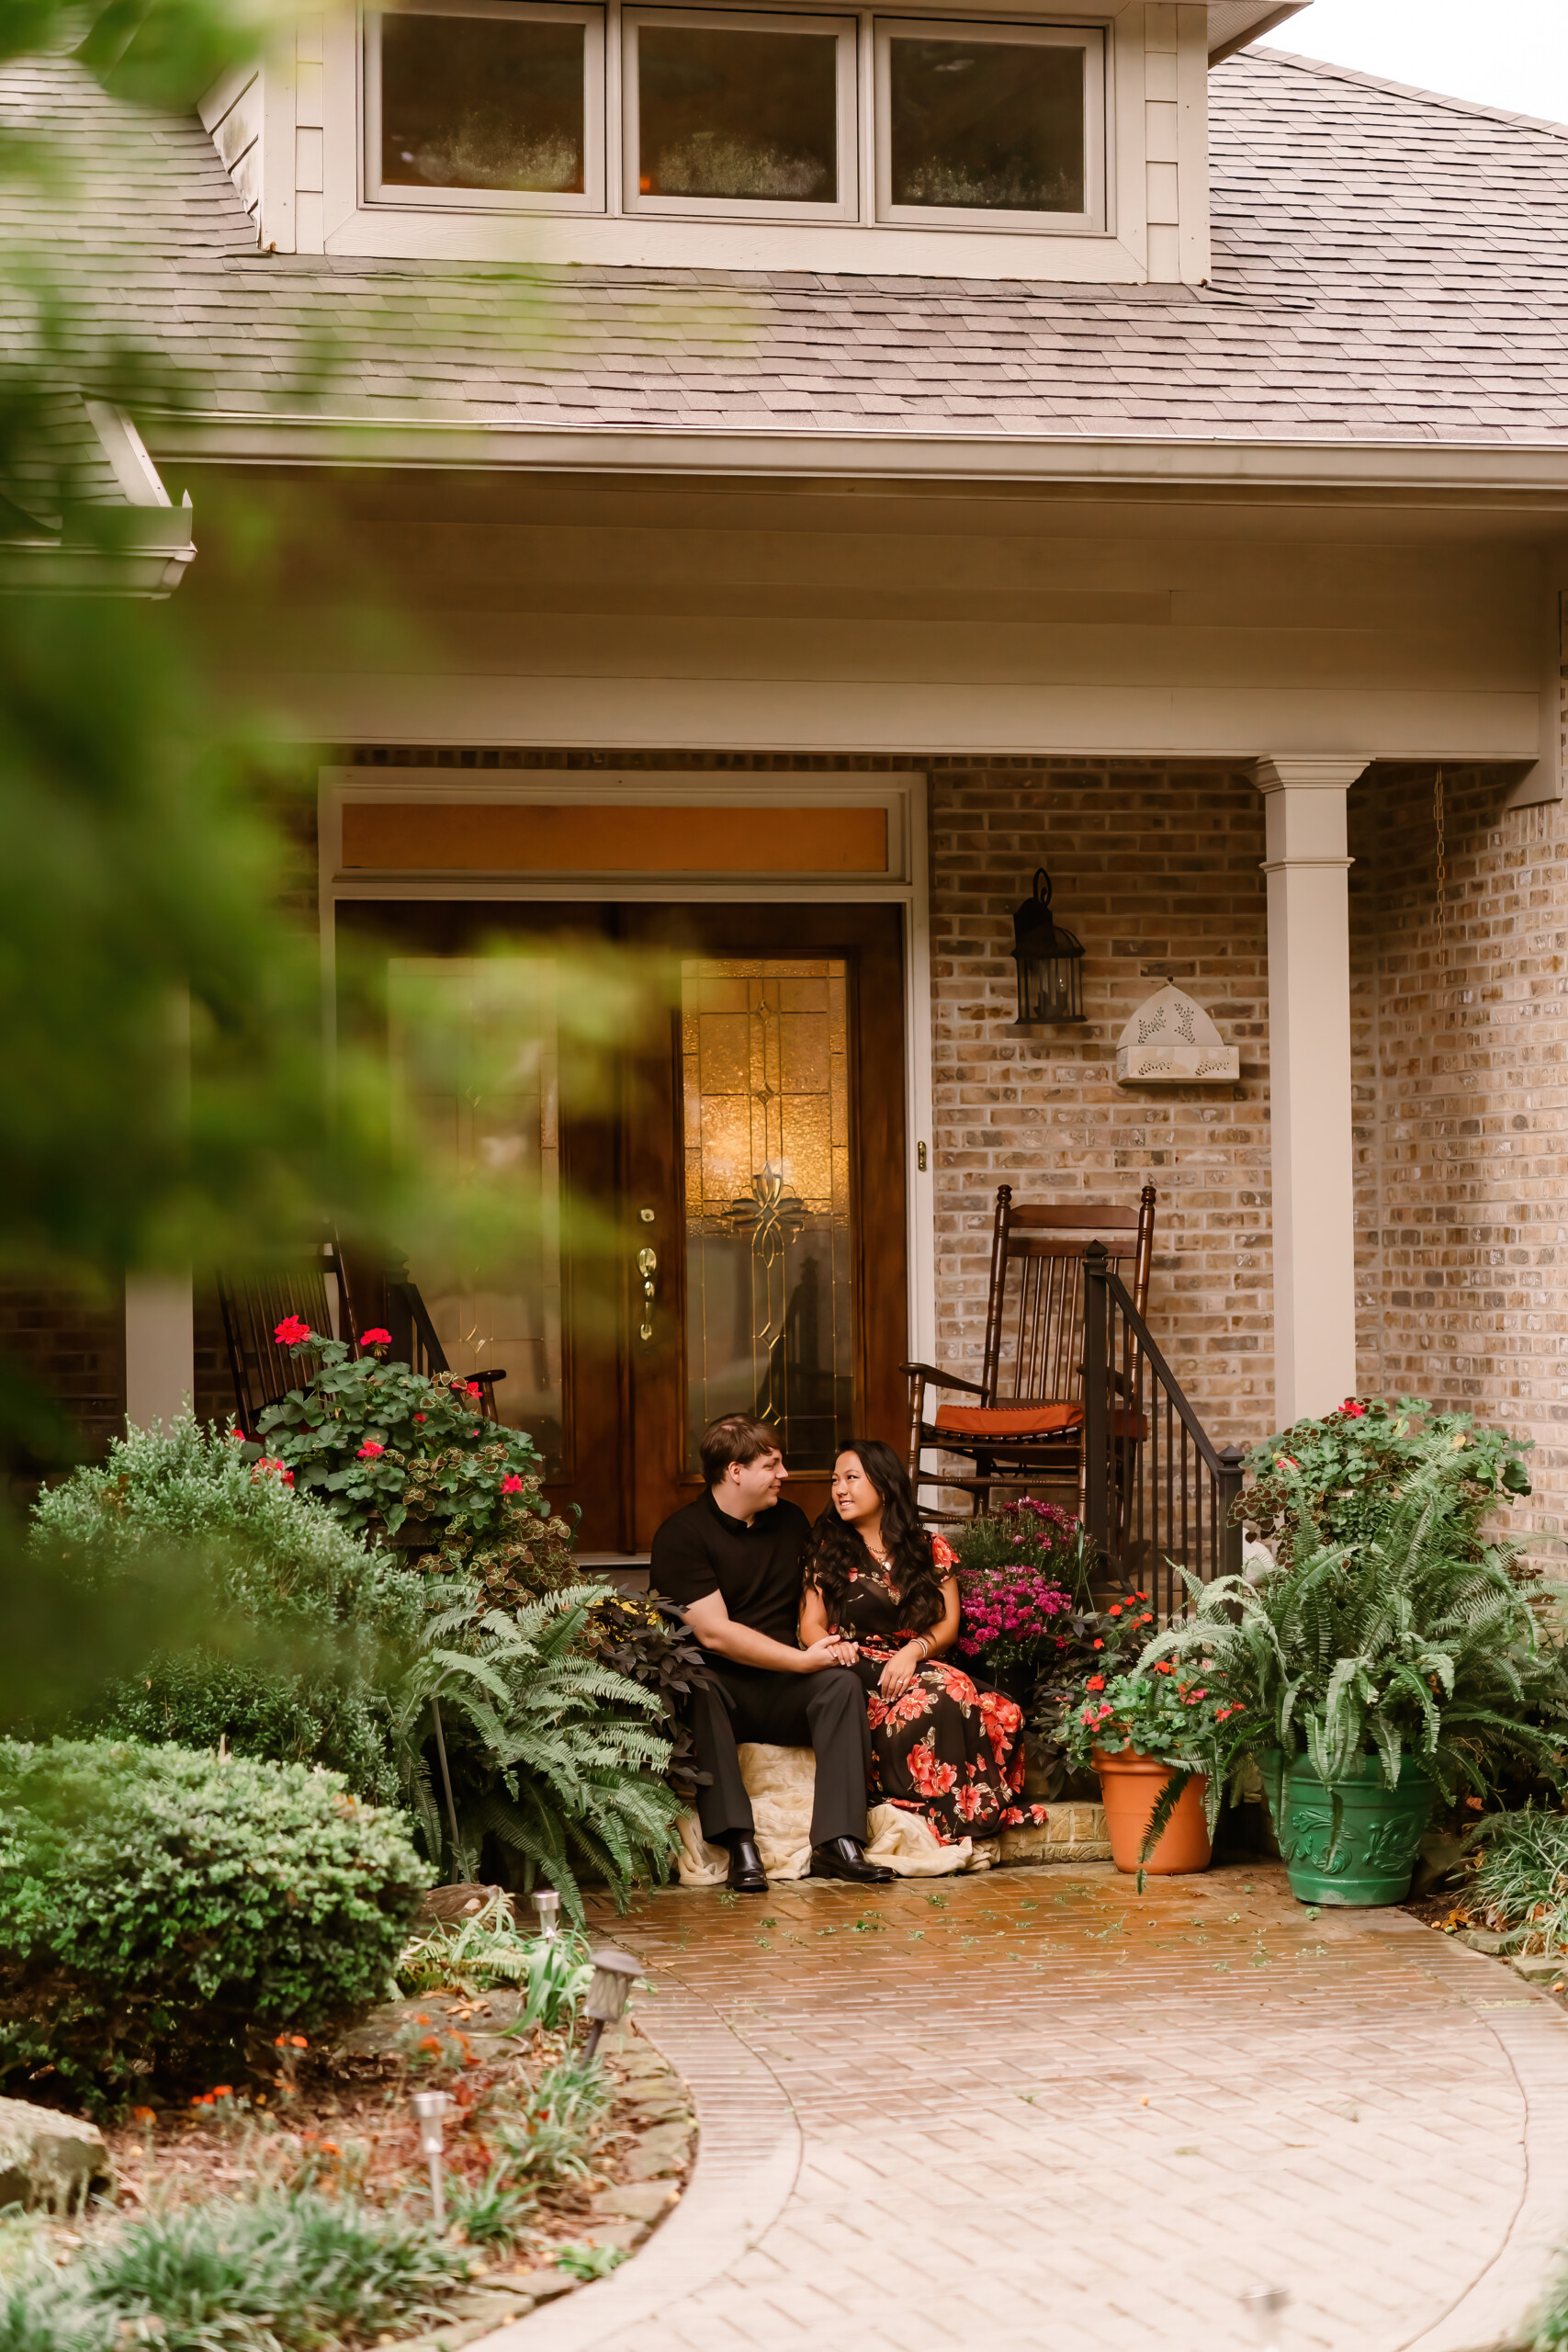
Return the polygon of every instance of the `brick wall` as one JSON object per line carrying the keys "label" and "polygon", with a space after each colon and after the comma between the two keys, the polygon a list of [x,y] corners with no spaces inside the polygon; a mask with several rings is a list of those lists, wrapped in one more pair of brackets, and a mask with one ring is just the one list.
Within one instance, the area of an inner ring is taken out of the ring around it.
{"label": "brick wall", "polygon": [[[1247,774],[1190,765],[1018,763],[931,771],[935,1187],[937,1199],[939,1358],[955,1370],[977,1363],[982,1347],[990,1217],[998,1182],[1033,1200],[1107,1199],[1133,1205],[1145,1179],[1158,1188],[1150,1317],[1177,1374],[1217,1439],[1248,1442],[1272,1426],[1267,1083],[1267,945],[1263,802]],[[1242,1080],[1236,1087],[1120,1087],[1114,1079],[1116,1041],[1128,1016],[1168,976],[1188,989],[1241,1050]],[[1011,915],[1042,863],[1053,876],[1055,912],[1086,944],[1085,1027],[1041,1043],[1004,1035],[1016,1015]]]}
{"label": "brick wall", "polygon": [[1410,1392],[1508,1424],[1535,1440],[1534,1498],[1514,1522],[1553,1533],[1568,1530],[1568,1402],[1563,1392],[1568,1273],[1563,1189],[1568,1110],[1561,1060],[1568,1030],[1568,849],[1559,808],[1503,809],[1507,784],[1483,772],[1450,770],[1444,778],[1448,920],[1446,955],[1439,938],[1433,770],[1382,768],[1351,794],[1352,928],[1357,1055],[1359,1385],[1388,1393]]}
{"label": "brick wall", "polygon": [[[122,1432],[125,1400],[124,1310],[122,1295],[90,1302],[67,1292],[16,1283],[0,1285],[0,1357],[64,1407],[91,1454],[102,1454],[111,1438]],[[24,1460],[17,1465],[24,1483],[33,1464]]]}

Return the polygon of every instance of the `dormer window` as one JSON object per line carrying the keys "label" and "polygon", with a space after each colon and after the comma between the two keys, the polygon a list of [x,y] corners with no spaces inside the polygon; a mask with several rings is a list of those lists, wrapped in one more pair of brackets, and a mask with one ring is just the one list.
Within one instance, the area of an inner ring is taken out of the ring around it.
{"label": "dormer window", "polygon": [[856,29],[853,18],[679,11],[637,7],[622,11],[626,209],[731,215],[739,208],[769,207],[825,220],[853,215],[856,188]]}
{"label": "dormer window", "polygon": [[927,226],[942,214],[962,214],[966,225],[1017,226],[1017,216],[1058,216],[1074,228],[1099,227],[1103,216],[1103,36],[1095,30],[906,19],[876,22],[878,213],[883,220]]}
{"label": "dormer window", "polygon": [[373,200],[468,208],[486,202],[604,210],[604,13],[562,0],[420,0],[419,7],[367,14],[366,41],[367,193]]}
{"label": "dormer window", "polygon": [[1105,37],[1102,28],[800,10],[774,13],[551,0],[415,0],[367,11],[364,54],[365,201],[369,205],[520,211],[560,209],[730,221],[774,218],[818,223],[1103,232],[1106,220]]}

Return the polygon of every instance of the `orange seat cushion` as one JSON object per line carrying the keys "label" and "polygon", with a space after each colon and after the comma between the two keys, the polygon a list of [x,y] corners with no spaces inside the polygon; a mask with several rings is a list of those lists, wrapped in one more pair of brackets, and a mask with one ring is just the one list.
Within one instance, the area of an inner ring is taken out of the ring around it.
{"label": "orange seat cushion", "polygon": [[998,1438],[1019,1438],[1055,1434],[1082,1426],[1084,1416],[1082,1406],[1066,1403],[1045,1403],[1030,1406],[983,1408],[942,1406],[935,1415],[935,1428],[959,1435]]}

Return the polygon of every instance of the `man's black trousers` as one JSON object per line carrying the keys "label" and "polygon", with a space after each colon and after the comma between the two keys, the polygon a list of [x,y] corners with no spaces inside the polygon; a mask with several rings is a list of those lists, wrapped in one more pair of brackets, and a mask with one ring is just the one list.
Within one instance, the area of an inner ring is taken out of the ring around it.
{"label": "man's black trousers", "polygon": [[786,1672],[728,1673],[716,1668],[712,1687],[693,1694],[691,1719],[696,1760],[712,1780],[696,1796],[699,1818],[705,1839],[716,1843],[728,1831],[754,1831],[752,1809],[742,1781],[737,1747],[746,1742],[811,1747],[816,1755],[815,1798],[810,1836],[814,1846],[844,1837],[863,1842],[866,1832],[866,1799],[871,1747],[864,1689],[852,1668],[829,1666],[808,1675]]}

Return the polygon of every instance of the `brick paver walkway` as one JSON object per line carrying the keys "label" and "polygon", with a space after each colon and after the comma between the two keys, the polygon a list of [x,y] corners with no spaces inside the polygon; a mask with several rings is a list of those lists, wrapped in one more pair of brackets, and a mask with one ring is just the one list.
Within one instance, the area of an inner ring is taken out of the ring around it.
{"label": "brick paver walkway", "polygon": [[638,2014],[694,2088],[704,2140],[685,2201],[637,2257],[613,2278],[487,2340],[504,2352],[929,2352],[962,2345],[996,2352],[1230,2352],[1264,2341],[1238,2298],[1255,2285],[1288,2290],[1281,2352],[1483,2352],[1518,2324],[1568,2235],[1568,2018],[1508,1973],[1393,1912],[1306,1914],[1271,1865],[1152,1883],[1143,1899],[1108,1866],[1080,1864],[855,1893],[824,1883],[778,1888],[764,1902],[670,1890],[646,1902],[614,1932],[647,1961],[660,1993]]}

